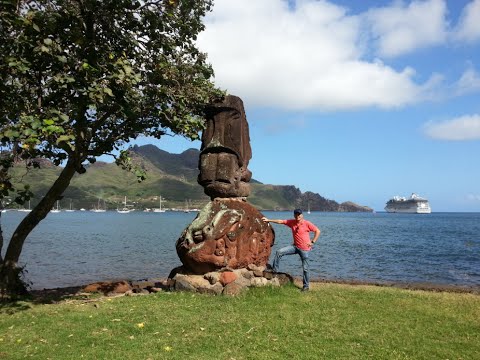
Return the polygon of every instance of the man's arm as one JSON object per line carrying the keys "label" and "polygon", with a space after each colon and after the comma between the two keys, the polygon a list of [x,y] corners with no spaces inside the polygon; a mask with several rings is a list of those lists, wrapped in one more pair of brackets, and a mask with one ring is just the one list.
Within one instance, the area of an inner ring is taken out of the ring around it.
{"label": "man's arm", "polygon": [[321,233],[320,229],[317,227],[315,231],[315,233],[314,237],[311,242],[312,244],[313,245],[317,240]]}
{"label": "man's arm", "polygon": [[284,224],[284,220],[276,219],[269,219],[265,217],[263,217],[262,220],[264,222],[269,223],[267,222],[272,222],[278,224]]}

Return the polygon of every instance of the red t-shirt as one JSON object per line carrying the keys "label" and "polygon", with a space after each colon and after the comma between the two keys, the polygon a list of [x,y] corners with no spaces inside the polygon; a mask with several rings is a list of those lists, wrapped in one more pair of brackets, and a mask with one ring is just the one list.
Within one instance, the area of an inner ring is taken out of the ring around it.
{"label": "red t-shirt", "polygon": [[289,220],[284,220],[283,223],[284,224],[292,229],[292,233],[294,241],[294,246],[302,250],[309,250],[312,248],[309,245],[311,241],[310,232],[316,232],[318,228],[313,224],[306,220],[302,220],[301,222],[297,222],[294,218]]}

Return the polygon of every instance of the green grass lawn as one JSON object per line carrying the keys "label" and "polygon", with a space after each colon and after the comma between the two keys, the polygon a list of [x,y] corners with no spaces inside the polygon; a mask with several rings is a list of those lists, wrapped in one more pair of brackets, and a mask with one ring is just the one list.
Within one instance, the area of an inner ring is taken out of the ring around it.
{"label": "green grass lawn", "polygon": [[19,302],[2,305],[0,315],[0,359],[209,359],[480,359],[480,296],[471,294],[425,292],[384,287],[331,284],[315,284],[310,292],[302,293],[294,286],[252,289],[238,297],[213,296],[185,293],[161,293],[147,296],[64,300],[56,304],[38,304],[34,302]]}

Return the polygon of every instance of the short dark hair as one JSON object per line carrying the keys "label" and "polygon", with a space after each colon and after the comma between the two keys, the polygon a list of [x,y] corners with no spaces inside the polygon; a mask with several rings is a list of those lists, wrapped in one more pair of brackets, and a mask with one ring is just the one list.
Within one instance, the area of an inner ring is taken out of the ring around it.
{"label": "short dark hair", "polygon": [[293,215],[299,215],[303,213],[301,209],[295,209],[293,213],[295,214]]}

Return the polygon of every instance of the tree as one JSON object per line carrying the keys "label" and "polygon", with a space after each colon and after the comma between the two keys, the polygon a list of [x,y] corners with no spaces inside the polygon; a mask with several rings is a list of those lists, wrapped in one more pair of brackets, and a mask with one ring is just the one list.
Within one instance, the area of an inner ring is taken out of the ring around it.
{"label": "tree", "polygon": [[[0,284],[9,289],[18,289],[18,261],[27,236],[47,214],[66,189],[75,173],[85,173],[85,162],[94,162],[97,156],[113,153],[139,134],[158,138],[167,134],[179,134],[194,140],[202,128],[205,105],[223,95],[212,83],[213,70],[195,44],[197,34],[204,29],[202,18],[213,6],[212,0],[39,0],[35,1],[0,0],[0,145],[18,158],[26,160],[27,167],[34,166],[33,158],[48,158],[56,165],[63,165],[63,169],[49,191],[16,228],[1,263]],[[116,162],[127,167],[123,152]],[[4,180],[2,189],[11,186]],[[10,163],[2,169],[8,171]]]}

